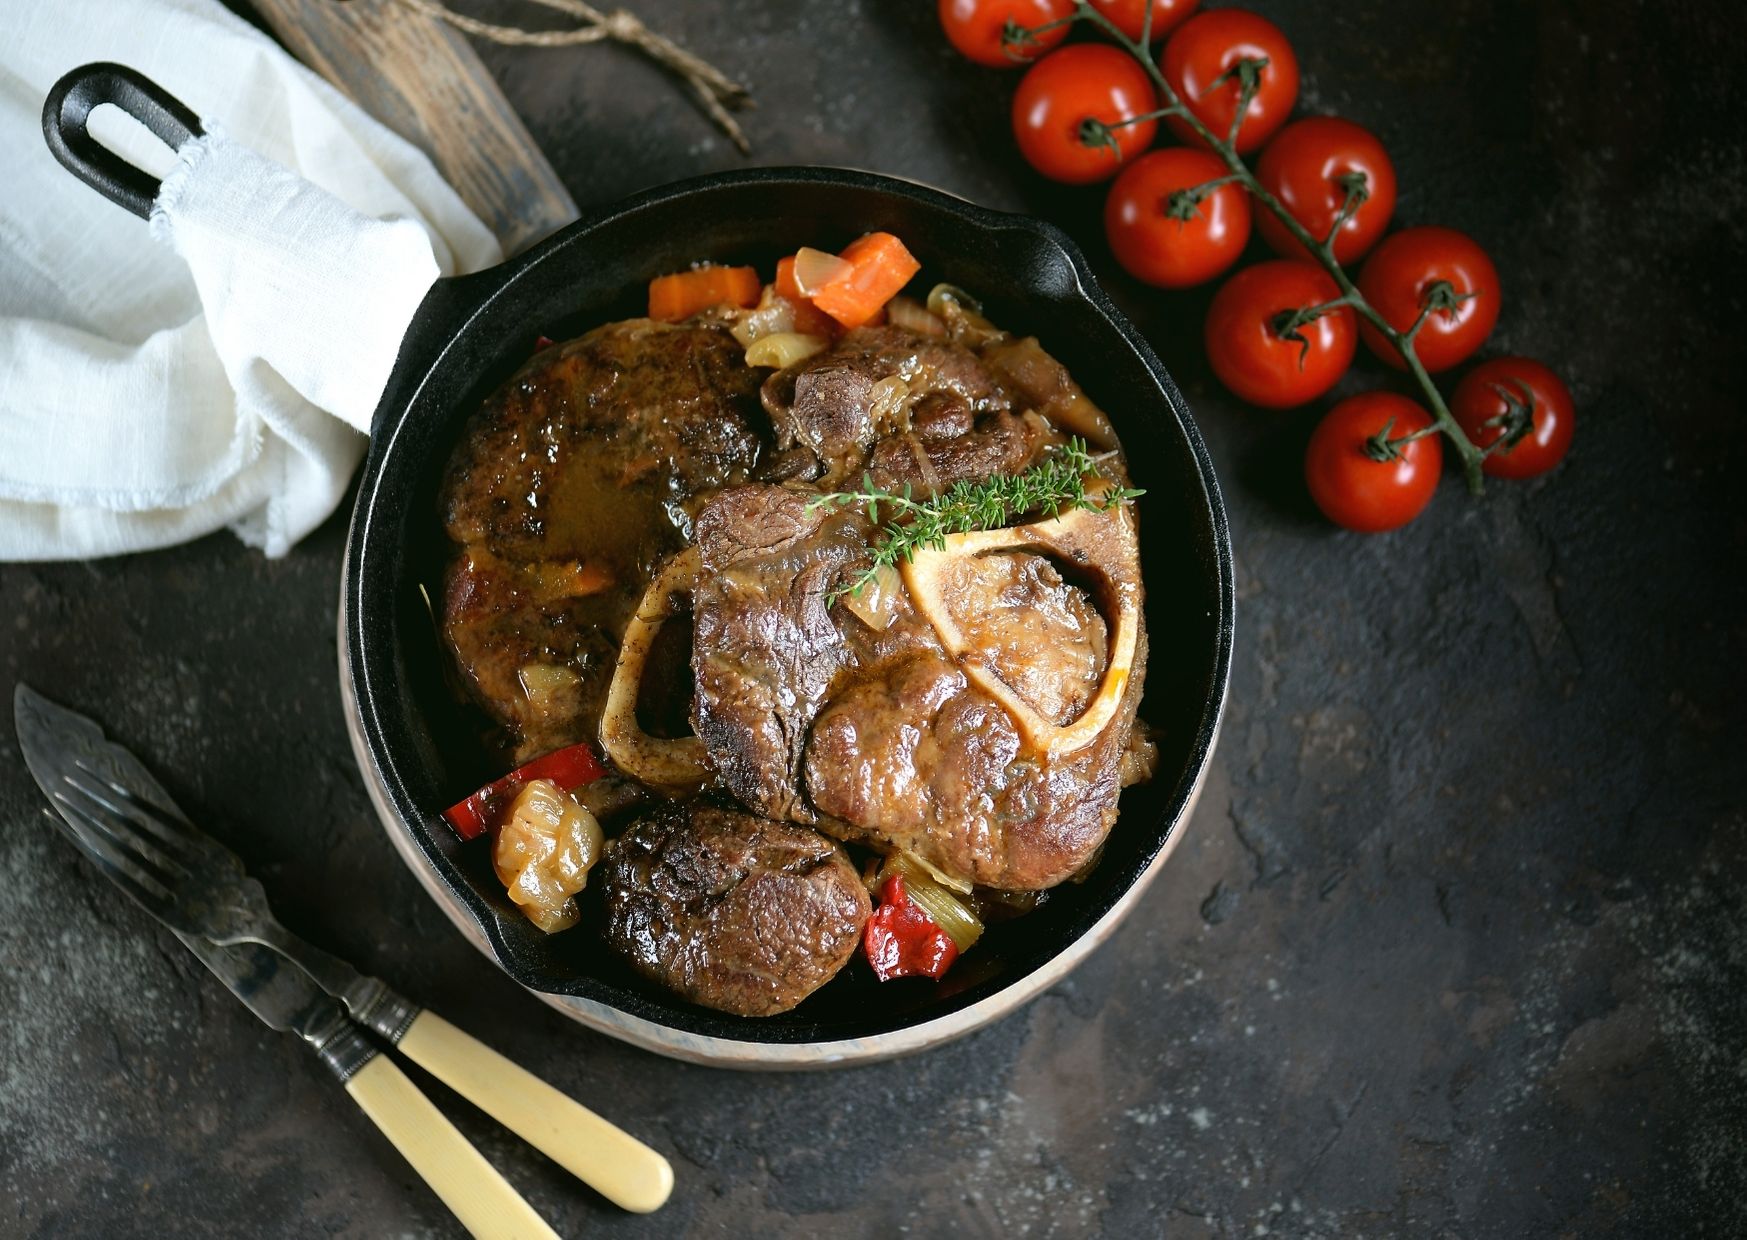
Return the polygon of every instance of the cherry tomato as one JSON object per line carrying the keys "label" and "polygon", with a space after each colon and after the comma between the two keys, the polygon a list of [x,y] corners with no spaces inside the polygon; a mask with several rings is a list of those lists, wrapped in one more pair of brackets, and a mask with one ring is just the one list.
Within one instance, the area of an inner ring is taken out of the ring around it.
{"label": "cherry tomato", "polygon": [[1205,346],[1214,373],[1229,390],[1249,403],[1270,408],[1287,408],[1308,402],[1330,389],[1348,369],[1356,348],[1354,314],[1344,305],[1296,328],[1300,341],[1282,336],[1283,318],[1296,310],[1323,304],[1340,296],[1333,279],[1314,263],[1272,259],[1237,272],[1216,292],[1205,325]]}
{"label": "cherry tomato", "polygon": [[[1148,0],[1090,0],[1091,7],[1101,12],[1129,39],[1138,41],[1141,37]],[[1157,41],[1162,39],[1189,16],[1198,6],[1199,0],[1154,0],[1151,39]]]}
{"label": "cherry tomato", "polygon": [[[1165,78],[1192,113],[1221,141],[1228,135],[1241,97],[1241,84],[1233,67],[1243,59],[1266,59],[1268,63],[1260,72],[1258,89],[1249,104],[1237,136],[1236,149],[1241,155],[1256,150],[1286,122],[1297,98],[1300,74],[1295,54],[1279,28],[1261,16],[1237,8],[1201,12],[1187,21],[1172,34],[1164,49],[1160,67]],[[1201,146],[1201,141],[1187,121],[1173,116],[1168,122],[1181,141]]]}
{"label": "cherry tomato", "polygon": [[1178,289],[1200,284],[1224,272],[1238,259],[1251,233],[1251,208],[1247,193],[1237,184],[1222,185],[1188,209],[1195,213],[1188,219],[1173,217],[1172,193],[1212,181],[1228,173],[1222,160],[1208,152],[1179,146],[1149,152],[1124,168],[1112,186],[1106,202],[1104,217],[1107,239],[1119,263],[1135,278],[1159,287]]}
{"label": "cherry tomato", "polygon": [[1442,441],[1436,433],[1396,446],[1394,459],[1379,461],[1368,452],[1367,443],[1387,427],[1390,440],[1434,425],[1428,412],[1410,399],[1390,392],[1376,391],[1355,395],[1334,405],[1313,433],[1306,450],[1305,475],[1312,498],[1330,520],[1351,530],[1380,533],[1409,523],[1425,509],[1436,488],[1442,468]]}
{"label": "cherry tomato", "polygon": [[1157,121],[1149,120],[1108,130],[1121,153],[1120,160],[1106,145],[1085,142],[1082,124],[1090,119],[1108,125],[1155,110],[1156,97],[1146,73],[1132,57],[1110,44],[1075,44],[1047,55],[1024,74],[1013,101],[1012,122],[1020,151],[1036,170],[1054,180],[1074,184],[1094,183],[1112,176],[1120,164],[1151,145]]}
{"label": "cherry tomato", "polygon": [[[1417,227],[1403,230],[1384,239],[1368,259],[1357,282],[1360,292],[1391,326],[1402,332],[1412,326],[1437,283],[1447,283],[1459,301],[1454,307],[1432,311],[1414,339],[1415,350],[1426,371],[1435,373],[1455,366],[1478,350],[1496,324],[1500,305],[1500,288],[1495,265],[1477,243],[1458,231],[1439,227]],[[1367,322],[1360,330],[1371,351],[1388,364],[1405,370],[1405,359]]]}
{"label": "cherry tomato", "polygon": [[[1263,150],[1255,169],[1259,181],[1315,239],[1325,239],[1348,196],[1347,178],[1361,178],[1367,196],[1342,225],[1334,240],[1334,256],[1344,266],[1362,257],[1385,232],[1397,199],[1394,169],[1381,143],[1369,131],[1347,120],[1331,117],[1299,119],[1283,128]],[[1309,258],[1308,253],[1271,211],[1260,211],[1258,226],[1265,243],[1284,257]]]}
{"label": "cherry tomato", "polygon": [[963,55],[976,63],[997,68],[1014,67],[1035,59],[1060,44],[1069,32],[1067,24],[1046,32],[1022,46],[1003,43],[1003,33],[1009,20],[1021,28],[1032,28],[1064,18],[1074,11],[1073,0],[938,0],[938,14],[941,25],[950,43]]}
{"label": "cherry tomato", "polygon": [[1485,456],[1483,471],[1492,476],[1514,479],[1532,478],[1553,468],[1566,455],[1574,434],[1575,416],[1574,403],[1567,387],[1551,369],[1529,358],[1509,357],[1487,360],[1468,373],[1457,386],[1450,401],[1450,411],[1474,445],[1486,449],[1506,433],[1506,425],[1493,419],[1506,419],[1514,407],[1523,408],[1531,419],[1529,432],[1511,446]]}

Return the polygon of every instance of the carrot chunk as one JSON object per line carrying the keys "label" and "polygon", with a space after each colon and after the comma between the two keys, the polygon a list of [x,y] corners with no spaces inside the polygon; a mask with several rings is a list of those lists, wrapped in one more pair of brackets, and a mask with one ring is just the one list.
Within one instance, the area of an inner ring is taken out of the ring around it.
{"label": "carrot chunk", "polygon": [[844,249],[840,257],[850,264],[850,271],[815,291],[811,302],[848,329],[872,322],[891,298],[899,292],[920,269],[920,264],[893,234],[876,232],[865,235]]}
{"label": "carrot chunk", "polygon": [[774,284],[777,293],[787,300],[801,305],[806,299],[795,277],[795,257],[791,255],[778,259]]}
{"label": "carrot chunk", "polygon": [[753,267],[726,267],[706,264],[689,270],[659,277],[650,282],[648,296],[648,316],[659,321],[677,322],[715,306],[726,305],[749,308],[757,304],[763,286]]}
{"label": "carrot chunk", "polygon": [[792,303],[795,308],[795,330],[803,334],[830,337],[834,336],[839,329],[837,321],[819,310],[802,292],[794,274],[795,256],[789,256],[778,260],[774,285],[777,295]]}
{"label": "carrot chunk", "polygon": [[590,559],[569,565],[557,576],[557,582],[567,597],[583,597],[599,593],[612,587],[617,581],[611,568],[599,561]]}

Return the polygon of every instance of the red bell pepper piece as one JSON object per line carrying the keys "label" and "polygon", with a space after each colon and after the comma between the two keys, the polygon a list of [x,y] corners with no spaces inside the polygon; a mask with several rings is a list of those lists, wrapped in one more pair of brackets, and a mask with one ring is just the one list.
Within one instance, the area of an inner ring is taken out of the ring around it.
{"label": "red bell pepper piece", "polygon": [[941,977],[957,957],[958,950],[953,940],[923,909],[910,900],[902,874],[895,873],[886,879],[879,892],[880,904],[868,921],[863,938],[864,953],[880,981],[907,976]]}
{"label": "red bell pepper piece", "polygon": [[442,812],[442,816],[464,840],[471,840],[491,829],[520,790],[532,780],[546,779],[569,791],[601,778],[607,771],[587,743],[579,743],[534,759],[501,778],[481,788],[461,802]]}

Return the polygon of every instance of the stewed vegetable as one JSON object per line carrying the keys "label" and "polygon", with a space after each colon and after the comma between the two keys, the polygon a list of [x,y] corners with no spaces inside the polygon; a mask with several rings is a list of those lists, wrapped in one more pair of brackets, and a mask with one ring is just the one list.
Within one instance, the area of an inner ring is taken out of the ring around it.
{"label": "stewed vegetable", "polygon": [[536,926],[550,934],[572,927],[580,917],[573,897],[585,887],[589,870],[600,857],[605,839],[595,816],[549,779],[535,779],[524,786],[511,804],[493,844],[493,864],[510,897]]}
{"label": "stewed vegetable", "polygon": [[880,901],[863,934],[863,951],[876,976],[882,981],[908,976],[942,977],[957,957],[978,942],[985,926],[968,899],[969,883],[956,895],[943,874],[915,855],[901,849],[888,856],[868,884]]}

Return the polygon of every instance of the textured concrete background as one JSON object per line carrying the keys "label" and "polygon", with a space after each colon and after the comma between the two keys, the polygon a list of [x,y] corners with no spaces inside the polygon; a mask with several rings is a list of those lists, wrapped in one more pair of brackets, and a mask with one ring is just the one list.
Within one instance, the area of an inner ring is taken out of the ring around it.
{"label": "textured concrete background", "polygon": [[[1313,415],[1247,411],[1212,386],[1198,352],[1201,296],[1166,297],[1113,281],[1189,392],[1227,488],[1240,569],[1238,646],[1229,722],[1208,790],[1178,857],[1120,933],[1067,983],[994,1029],[917,1060],[830,1075],[745,1076],[667,1063],[570,1026],[495,973],[428,904],[371,818],[342,733],[334,671],[334,604],[344,517],[272,564],[223,536],[162,554],[88,565],[0,567],[4,670],[97,713],[247,858],[290,925],[416,995],[666,1151],[679,1174],[673,1204],[651,1220],[619,1214],[433,1084],[442,1106],[567,1234],[1085,1236],[1739,1234],[1747,1227],[1747,802],[1741,642],[1747,634],[1738,394],[1747,162],[1738,134],[1745,42],[1735,5],[1351,0],[1336,7],[1257,3],[1287,29],[1303,60],[1305,109],[1345,113],[1379,131],[1401,171],[1400,219],[1470,230],[1499,260],[1507,302],[1493,349],[1542,356],[1569,377],[1582,411],[1576,449],[1557,476],[1470,502],[1451,479],[1424,520],[1388,538],[1341,535],[1314,518],[1295,475]],[[450,1235],[446,1213],[299,1046],[261,1027],[43,826],[7,729],[0,795],[0,1234],[33,1236]],[[1026,173],[1004,133],[1010,80],[954,59],[923,0],[733,3],[638,6],[758,91],[747,125],[760,161],[867,165],[1063,222],[1104,266],[1095,191],[1053,192]],[[487,52],[516,104],[582,203],[741,161],[658,73],[617,49]],[[526,17],[530,7],[477,0],[470,11]],[[1352,386],[1390,381],[1362,360]]]}

